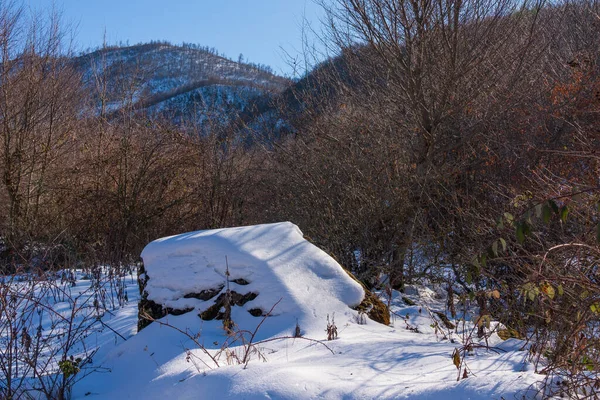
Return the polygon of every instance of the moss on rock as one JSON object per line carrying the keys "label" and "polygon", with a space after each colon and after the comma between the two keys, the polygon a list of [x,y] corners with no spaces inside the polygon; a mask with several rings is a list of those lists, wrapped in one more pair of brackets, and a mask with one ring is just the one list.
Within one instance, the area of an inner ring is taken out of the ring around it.
{"label": "moss on rock", "polygon": [[362,302],[358,306],[353,309],[365,312],[371,319],[375,321],[386,325],[390,325],[390,316],[388,307],[380,300],[378,296],[371,292],[363,286],[365,293],[365,297]]}
{"label": "moss on rock", "polygon": [[371,319],[382,324],[389,325],[390,323],[390,314],[387,306],[377,295],[372,292],[359,280],[350,272],[344,268],[342,269],[354,280],[359,283],[365,292],[365,296],[362,302],[353,309],[359,311],[366,313],[369,317]]}
{"label": "moss on rock", "polygon": [[[365,296],[362,302],[357,306],[353,308],[354,310],[366,313],[372,320],[386,325],[390,325],[390,313],[388,308],[384,302],[376,295],[369,290],[365,284],[358,279],[347,269],[343,266],[335,256],[335,255],[329,252],[328,254],[333,258],[352,279],[361,285],[365,293]],[[304,234],[304,239],[311,243],[316,245],[312,239],[308,236]]]}

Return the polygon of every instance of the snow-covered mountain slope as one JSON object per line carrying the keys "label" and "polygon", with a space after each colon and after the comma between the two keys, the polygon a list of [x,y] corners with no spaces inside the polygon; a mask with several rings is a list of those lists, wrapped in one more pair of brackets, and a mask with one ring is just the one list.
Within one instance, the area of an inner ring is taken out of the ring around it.
{"label": "snow-covered mountain slope", "polygon": [[[148,245],[142,254],[149,279],[146,286],[149,298],[175,308],[194,307],[192,311],[177,316],[168,314],[124,341],[103,345],[93,360],[106,371],[90,374],[75,385],[73,392],[74,399],[316,399],[397,399],[491,399],[530,398],[538,394],[541,376],[534,373],[525,342],[515,339],[504,341],[496,334],[499,323],[491,322],[483,338],[476,338],[476,317],[467,303],[451,328],[443,325],[436,312],[445,313],[444,293],[424,287],[409,287],[411,295],[394,292],[389,300],[394,316],[391,326],[376,323],[348,308],[362,299],[363,291],[328,255],[306,241],[295,225],[283,223],[197,232],[160,239]],[[232,290],[258,293],[255,298],[243,306],[233,307],[231,317],[237,326],[228,334],[219,320],[201,320],[198,316],[212,301],[184,297],[189,290],[203,292],[228,281]],[[126,324],[133,328],[137,321],[130,309],[114,312],[114,320],[120,322],[119,331],[127,331]],[[257,317],[248,314],[251,307],[275,307],[271,316]],[[326,328],[335,324],[338,337],[328,342]],[[454,351],[459,352],[460,370],[455,364]],[[301,337],[293,337],[297,320]]]}
{"label": "snow-covered mountain slope", "polygon": [[[231,115],[233,111],[244,112],[251,108],[258,108],[255,104],[267,101],[275,94],[281,92],[289,81],[272,73],[268,67],[232,61],[217,54],[215,50],[189,45],[177,46],[162,42],[156,42],[125,47],[108,47],[78,57],[73,61],[82,72],[84,81],[95,95],[96,107],[105,112],[112,112],[126,106],[138,110],[144,109],[153,114],[191,118],[202,112],[226,110]],[[198,97],[198,93],[212,87],[219,87],[218,92],[228,99],[227,103],[204,95]]]}

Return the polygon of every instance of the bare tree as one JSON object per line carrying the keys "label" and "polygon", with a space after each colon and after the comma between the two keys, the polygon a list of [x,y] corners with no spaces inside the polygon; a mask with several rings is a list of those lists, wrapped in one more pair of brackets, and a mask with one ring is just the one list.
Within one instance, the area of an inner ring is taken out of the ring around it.
{"label": "bare tree", "polygon": [[[334,246],[336,254],[353,264],[352,252],[359,251],[363,259],[386,268],[395,286],[402,288],[411,248],[417,244],[423,248],[434,242],[433,257],[441,252],[453,254],[459,249],[446,248],[460,242],[448,240],[449,233],[460,237],[465,220],[487,220],[480,211],[490,207],[489,195],[470,200],[470,195],[485,192],[478,183],[480,172],[495,168],[485,158],[499,157],[506,152],[500,132],[487,130],[531,96],[542,53],[547,45],[541,31],[540,14],[544,3],[523,1],[441,1],[337,0],[323,4],[328,16],[328,40],[339,55],[302,83],[296,93],[304,113],[297,124],[299,151],[322,165],[313,165],[310,193],[324,203],[317,208],[331,217],[327,230],[333,233],[337,228],[354,230],[354,237],[372,237],[367,246],[358,246],[355,238],[342,246]],[[364,216],[353,221],[351,215],[368,209]],[[310,156],[312,151],[323,151],[326,157]],[[341,218],[341,209],[350,214],[347,219]],[[350,199],[357,196],[366,196],[355,202]]]}
{"label": "bare tree", "polygon": [[21,9],[8,5],[2,5],[0,20],[2,35],[0,42],[1,55],[0,64],[0,169],[2,176],[0,196],[5,199],[2,214],[5,222],[1,233],[11,246],[18,248],[36,235],[50,237],[56,233],[51,227],[56,227],[56,221],[48,221],[50,217],[47,212],[54,210],[53,190],[57,188],[55,179],[62,166],[62,160],[71,150],[76,123],[75,119],[79,86],[79,77],[69,65],[63,53],[61,32],[56,17],[46,21],[41,19],[25,20]]}

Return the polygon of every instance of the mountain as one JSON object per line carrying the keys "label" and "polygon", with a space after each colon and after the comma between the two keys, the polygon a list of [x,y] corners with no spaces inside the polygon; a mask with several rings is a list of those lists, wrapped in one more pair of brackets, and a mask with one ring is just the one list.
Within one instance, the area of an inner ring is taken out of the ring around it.
{"label": "mountain", "polygon": [[164,42],[152,42],[125,47],[107,47],[79,56],[73,61],[81,72],[86,85],[93,93],[94,106],[103,114],[110,114],[127,107],[133,110],[143,110],[154,116],[165,116],[177,122],[190,121],[206,125],[216,123],[227,123],[242,115],[247,123],[273,108],[273,98],[281,93],[291,82],[287,79],[276,75],[266,66],[233,61],[219,55],[214,49],[188,44],[179,46]]}

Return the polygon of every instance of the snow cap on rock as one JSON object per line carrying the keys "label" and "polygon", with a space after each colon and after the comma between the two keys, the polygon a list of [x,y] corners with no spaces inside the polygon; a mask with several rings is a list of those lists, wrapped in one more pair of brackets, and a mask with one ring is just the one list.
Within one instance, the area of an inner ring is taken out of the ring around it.
{"label": "snow cap on rock", "polygon": [[[255,293],[256,297],[242,306],[246,313],[253,310],[262,310],[266,313],[278,302],[272,313],[273,316],[281,316],[280,322],[288,329],[298,320],[303,329],[322,329],[327,315],[349,316],[353,312],[350,308],[360,304],[365,294],[360,284],[353,280],[332,257],[305,239],[297,226],[288,222],[252,226],[199,231],[158,239],[147,245],[142,254],[145,270],[149,279],[145,288],[148,299],[167,308],[180,310],[193,309],[201,313],[214,304],[214,299],[202,300],[191,295],[222,288],[228,279],[231,290],[242,294]],[[228,267],[229,277],[225,276]]]}

